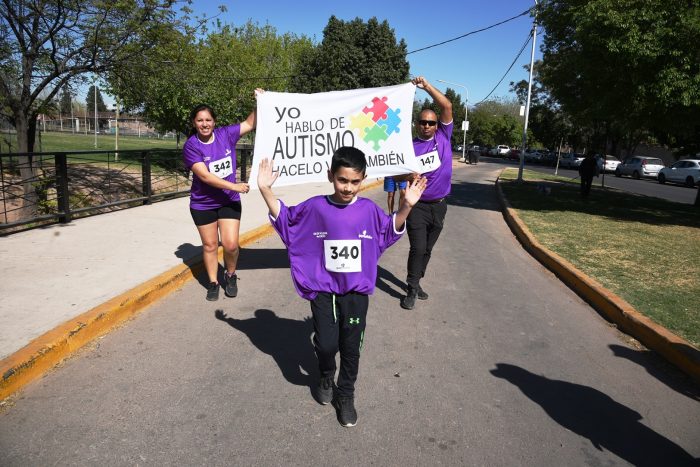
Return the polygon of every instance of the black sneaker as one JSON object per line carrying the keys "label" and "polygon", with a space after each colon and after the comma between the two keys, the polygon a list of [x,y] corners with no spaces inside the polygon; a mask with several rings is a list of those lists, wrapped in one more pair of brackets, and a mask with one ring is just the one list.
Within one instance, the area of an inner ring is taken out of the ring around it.
{"label": "black sneaker", "polygon": [[315,395],[318,402],[323,405],[326,405],[332,401],[333,397],[334,387],[335,386],[332,375],[329,377],[322,377],[319,381],[317,386]]}
{"label": "black sneaker", "polygon": [[210,282],[209,286],[207,287],[207,291],[206,300],[211,301],[217,301],[219,297],[219,284],[215,282]]}
{"label": "black sneaker", "polygon": [[236,274],[229,276],[228,273],[224,273],[225,281],[225,294],[229,297],[236,297],[238,292],[237,281],[238,279]]}
{"label": "black sneaker", "polygon": [[419,285],[417,289],[417,298],[420,300],[427,300],[429,297],[429,295],[424,291],[420,285]]}
{"label": "black sneaker", "polygon": [[401,299],[400,306],[405,309],[411,310],[415,307],[415,303],[417,296],[417,290],[409,286],[408,288],[407,295]]}
{"label": "black sneaker", "polygon": [[354,407],[354,397],[337,397],[332,400],[332,404],[336,409],[338,421],[343,427],[351,427],[356,425],[357,421],[357,413]]}

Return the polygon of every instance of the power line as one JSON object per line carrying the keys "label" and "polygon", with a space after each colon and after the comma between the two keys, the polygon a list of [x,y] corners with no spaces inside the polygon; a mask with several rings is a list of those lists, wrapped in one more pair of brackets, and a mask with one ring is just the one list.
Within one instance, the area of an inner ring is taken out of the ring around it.
{"label": "power line", "polygon": [[418,49],[409,52],[408,51],[406,55],[412,54],[418,52],[442,45],[477,33],[482,32],[495,27],[501,25],[525,15],[529,14],[531,10],[528,9],[523,12],[517,15],[502,21],[478,30],[471,31],[457,37],[453,38],[431,45]]}
{"label": "power line", "polygon": [[497,88],[502,82],[510,71],[515,63],[520,57],[525,48],[530,41],[531,37],[530,31],[526,40],[520,50],[517,54],[515,58],[502,77],[494,87],[489,93],[489,94],[480,101],[475,104],[475,106],[485,101]]}

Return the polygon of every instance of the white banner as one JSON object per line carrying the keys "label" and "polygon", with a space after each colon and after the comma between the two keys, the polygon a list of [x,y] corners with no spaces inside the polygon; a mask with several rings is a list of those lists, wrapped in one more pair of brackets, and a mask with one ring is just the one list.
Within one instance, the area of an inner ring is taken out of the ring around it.
{"label": "white banner", "polygon": [[327,174],[334,150],[342,146],[353,146],[364,152],[368,163],[367,172],[368,179],[422,171],[417,164],[412,144],[411,125],[413,103],[416,87],[411,83],[396,86],[309,94],[269,92],[262,93],[257,99],[257,125],[251,175],[249,181],[251,188],[257,188],[258,164],[264,157],[274,161],[274,169],[280,173],[274,186],[280,186],[327,181]]}

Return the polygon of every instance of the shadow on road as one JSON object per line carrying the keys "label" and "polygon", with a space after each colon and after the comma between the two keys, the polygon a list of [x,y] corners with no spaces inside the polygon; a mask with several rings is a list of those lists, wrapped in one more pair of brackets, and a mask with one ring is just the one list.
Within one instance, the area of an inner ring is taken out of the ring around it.
{"label": "shadow on road", "polygon": [[550,379],[537,375],[517,366],[499,362],[494,370],[489,370],[493,375],[506,380],[520,389],[522,393],[535,402],[555,421],[563,427],[589,439],[598,450],[606,449],[633,465],[639,466],[665,465],[684,466],[697,465],[697,461],[678,445],[641,423],[642,417],[639,413],[617,402],[607,395],[593,388],[573,383]]}
{"label": "shadow on road", "polygon": [[[375,284],[377,288],[394,298],[401,299],[404,295],[403,291],[406,289],[406,284],[395,276],[393,273],[378,265],[378,272],[377,279]],[[397,287],[401,291],[397,291],[391,284]]]}
{"label": "shadow on road", "polygon": [[266,309],[259,309],[254,312],[254,317],[247,319],[237,319],[226,315],[224,311],[219,309],[215,311],[215,317],[246,335],[252,343],[262,352],[271,356],[279,367],[286,380],[295,385],[312,387],[318,380],[318,365],[310,336],[314,332],[310,316],[302,321],[278,317],[273,311]]}
{"label": "shadow on road", "polygon": [[277,248],[273,249],[267,248],[241,248],[237,268],[241,270],[268,269],[288,269],[290,266],[288,258],[287,250],[283,248]]}
{"label": "shadow on road", "polygon": [[[286,249],[267,249],[263,248],[257,249],[241,248],[237,268],[238,271],[245,270],[266,269],[289,268],[289,262]],[[193,275],[202,287],[207,287],[209,282],[208,277],[202,263],[202,247],[193,245],[189,243],[180,244],[174,253],[176,257],[180,258],[185,265],[189,267]],[[221,263],[217,274],[219,283],[224,283],[224,269]]]}
{"label": "shadow on road", "polygon": [[466,207],[478,209],[497,211],[501,211],[499,203],[496,197],[495,189],[492,184],[472,183],[471,182],[453,182],[450,194],[447,199],[448,205]]}
{"label": "shadow on road", "polygon": [[644,368],[649,374],[673,390],[690,398],[696,401],[700,401],[700,391],[698,387],[694,385],[691,378],[673,366],[653,351],[644,350],[640,351],[619,345],[608,345],[615,356],[629,360]]}

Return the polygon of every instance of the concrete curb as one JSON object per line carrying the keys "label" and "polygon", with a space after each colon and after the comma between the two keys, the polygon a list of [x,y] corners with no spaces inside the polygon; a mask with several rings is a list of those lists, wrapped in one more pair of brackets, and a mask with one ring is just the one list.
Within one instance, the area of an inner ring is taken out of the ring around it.
{"label": "concrete curb", "polygon": [[[138,286],[58,326],[52,330],[38,337],[21,349],[0,361],[0,400],[5,399],[29,383],[37,379],[87,344],[104,335],[138,314],[151,304],[175,291],[194,278],[203,270],[202,258],[196,258],[191,265],[184,264],[178,265]],[[239,245],[244,247],[270,235],[275,231],[269,223],[240,234]],[[366,191],[379,186],[384,182],[377,180],[365,184],[360,191]],[[219,261],[223,261],[223,252],[219,249]]]}
{"label": "concrete curb", "polygon": [[665,328],[655,323],[632,307],[629,303],[603,287],[601,284],[577,269],[574,265],[539,243],[519,217],[516,211],[512,208],[502,192],[499,176],[496,181],[496,188],[505,220],[515,235],[528,252],[563,281],[567,285],[605,317],[617,325],[619,329],[639,340],[645,346],[657,352],[695,380],[700,383],[700,351],[684,339],[672,333]]}

